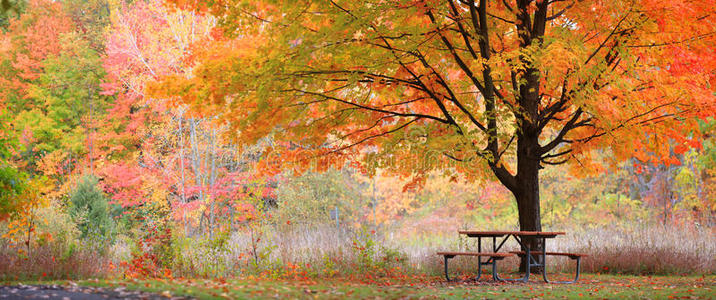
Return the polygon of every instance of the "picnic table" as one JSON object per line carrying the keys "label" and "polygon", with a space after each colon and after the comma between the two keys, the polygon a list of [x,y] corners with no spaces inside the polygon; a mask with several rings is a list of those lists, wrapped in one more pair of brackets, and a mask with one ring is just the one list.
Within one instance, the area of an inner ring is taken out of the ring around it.
{"label": "picnic table", "polygon": [[[477,238],[478,246],[478,252],[449,252],[445,251],[437,253],[444,257],[446,279],[450,281],[448,274],[448,260],[456,256],[475,256],[478,260],[478,280],[481,275],[481,267],[487,265],[491,265],[493,279],[497,281],[511,281],[528,282],[530,275],[530,269],[533,267],[541,267],[543,280],[548,283],[573,283],[577,281],[579,277],[580,265],[581,257],[587,256],[585,254],[575,253],[547,252],[547,239],[555,238],[560,235],[565,235],[565,232],[518,231],[488,231],[466,230],[459,230],[458,233],[465,235],[470,238]],[[570,281],[552,281],[548,279],[546,268],[546,257],[549,256],[565,256],[576,261],[576,267],[575,278]],[[525,266],[525,273],[524,277],[515,279],[506,278],[502,278],[497,274],[496,267],[496,262],[512,255],[517,255],[521,257],[527,257],[527,262]],[[511,237],[518,242],[522,250],[503,253],[498,252]],[[482,238],[492,238],[492,247],[491,252],[482,252]],[[536,238],[541,240],[541,249],[531,249],[529,244],[524,239]],[[483,256],[488,258],[484,263],[482,260]]]}

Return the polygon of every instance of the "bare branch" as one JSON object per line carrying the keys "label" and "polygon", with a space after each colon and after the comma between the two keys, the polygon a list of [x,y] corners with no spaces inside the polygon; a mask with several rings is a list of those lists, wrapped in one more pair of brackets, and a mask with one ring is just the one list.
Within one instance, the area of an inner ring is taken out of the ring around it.
{"label": "bare branch", "polygon": [[563,142],[566,134],[571,130],[577,127],[576,124],[583,112],[582,108],[580,106],[575,112],[570,119],[564,126],[553,140],[545,145],[540,147],[540,154],[547,153],[556,147]]}
{"label": "bare branch", "polygon": [[326,99],[335,101],[356,107],[361,109],[383,113],[397,116],[408,117],[415,117],[429,119],[437,121],[443,123],[448,124],[452,124],[450,121],[437,117],[430,115],[411,113],[402,113],[369,106],[356,103],[321,93],[314,92],[297,89],[293,89],[289,91],[291,91],[303,93],[309,95],[321,97]]}

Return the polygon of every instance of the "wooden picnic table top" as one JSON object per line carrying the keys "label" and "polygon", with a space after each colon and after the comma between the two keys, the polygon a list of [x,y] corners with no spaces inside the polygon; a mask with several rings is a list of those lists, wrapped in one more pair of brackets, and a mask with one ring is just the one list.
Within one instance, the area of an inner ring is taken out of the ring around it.
{"label": "wooden picnic table top", "polygon": [[565,232],[552,232],[530,231],[489,231],[467,230],[458,230],[459,234],[464,234],[470,237],[499,237],[507,235],[522,236],[547,237],[545,238],[555,237],[558,235],[565,235]]}

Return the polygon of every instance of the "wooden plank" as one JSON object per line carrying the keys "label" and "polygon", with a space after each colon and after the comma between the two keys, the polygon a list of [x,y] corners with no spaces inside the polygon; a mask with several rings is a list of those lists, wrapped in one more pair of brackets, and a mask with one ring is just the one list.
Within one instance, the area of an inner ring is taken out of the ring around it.
{"label": "wooden plank", "polygon": [[550,237],[554,237],[558,235],[564,235],[567,233],[563,232],[547,232],[527,231],[520,231],[516,233],[513,235],[524,236],[533,236]]}
{"label": "wooden plank", "polygon": [[551,238],[559,235],[563,235],[567,233],[563,232],[549,232],[527,231],[488,231],[466,230],[458,230],[458,233],[467,235],[470,237],[501,237],[506,235],[527,236],[535,236]]}
{"label": "wooden plank", "polygon": [[462,256],[479,256],[500,257],[509,257],[514,255],[515,254],[507,253],[495,253],[473,252],[469,252],[449,251],[441,251],[436,253],[439,255]]}

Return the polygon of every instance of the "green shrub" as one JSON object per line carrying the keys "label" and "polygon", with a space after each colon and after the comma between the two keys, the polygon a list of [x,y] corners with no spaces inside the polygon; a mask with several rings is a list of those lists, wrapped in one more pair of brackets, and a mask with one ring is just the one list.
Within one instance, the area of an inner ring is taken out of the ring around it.
{"label": "green shrub", "polygon": [[19,204],[19,199],[17,196],[21,193],[25,186],[26,175],[2,161],[0,156],[0,221],[8,217],[18,209]]}
{"label": "green shrub", "polygon": [[98,187],[98,181],[96,177],[92,176],[84,176],[70,196],[69,211],[70,214],[80,230],[83,238],[98,238],[102,239],[110,237],[113,227],[113,223],[109,214],[108,202],[104,194]]}

